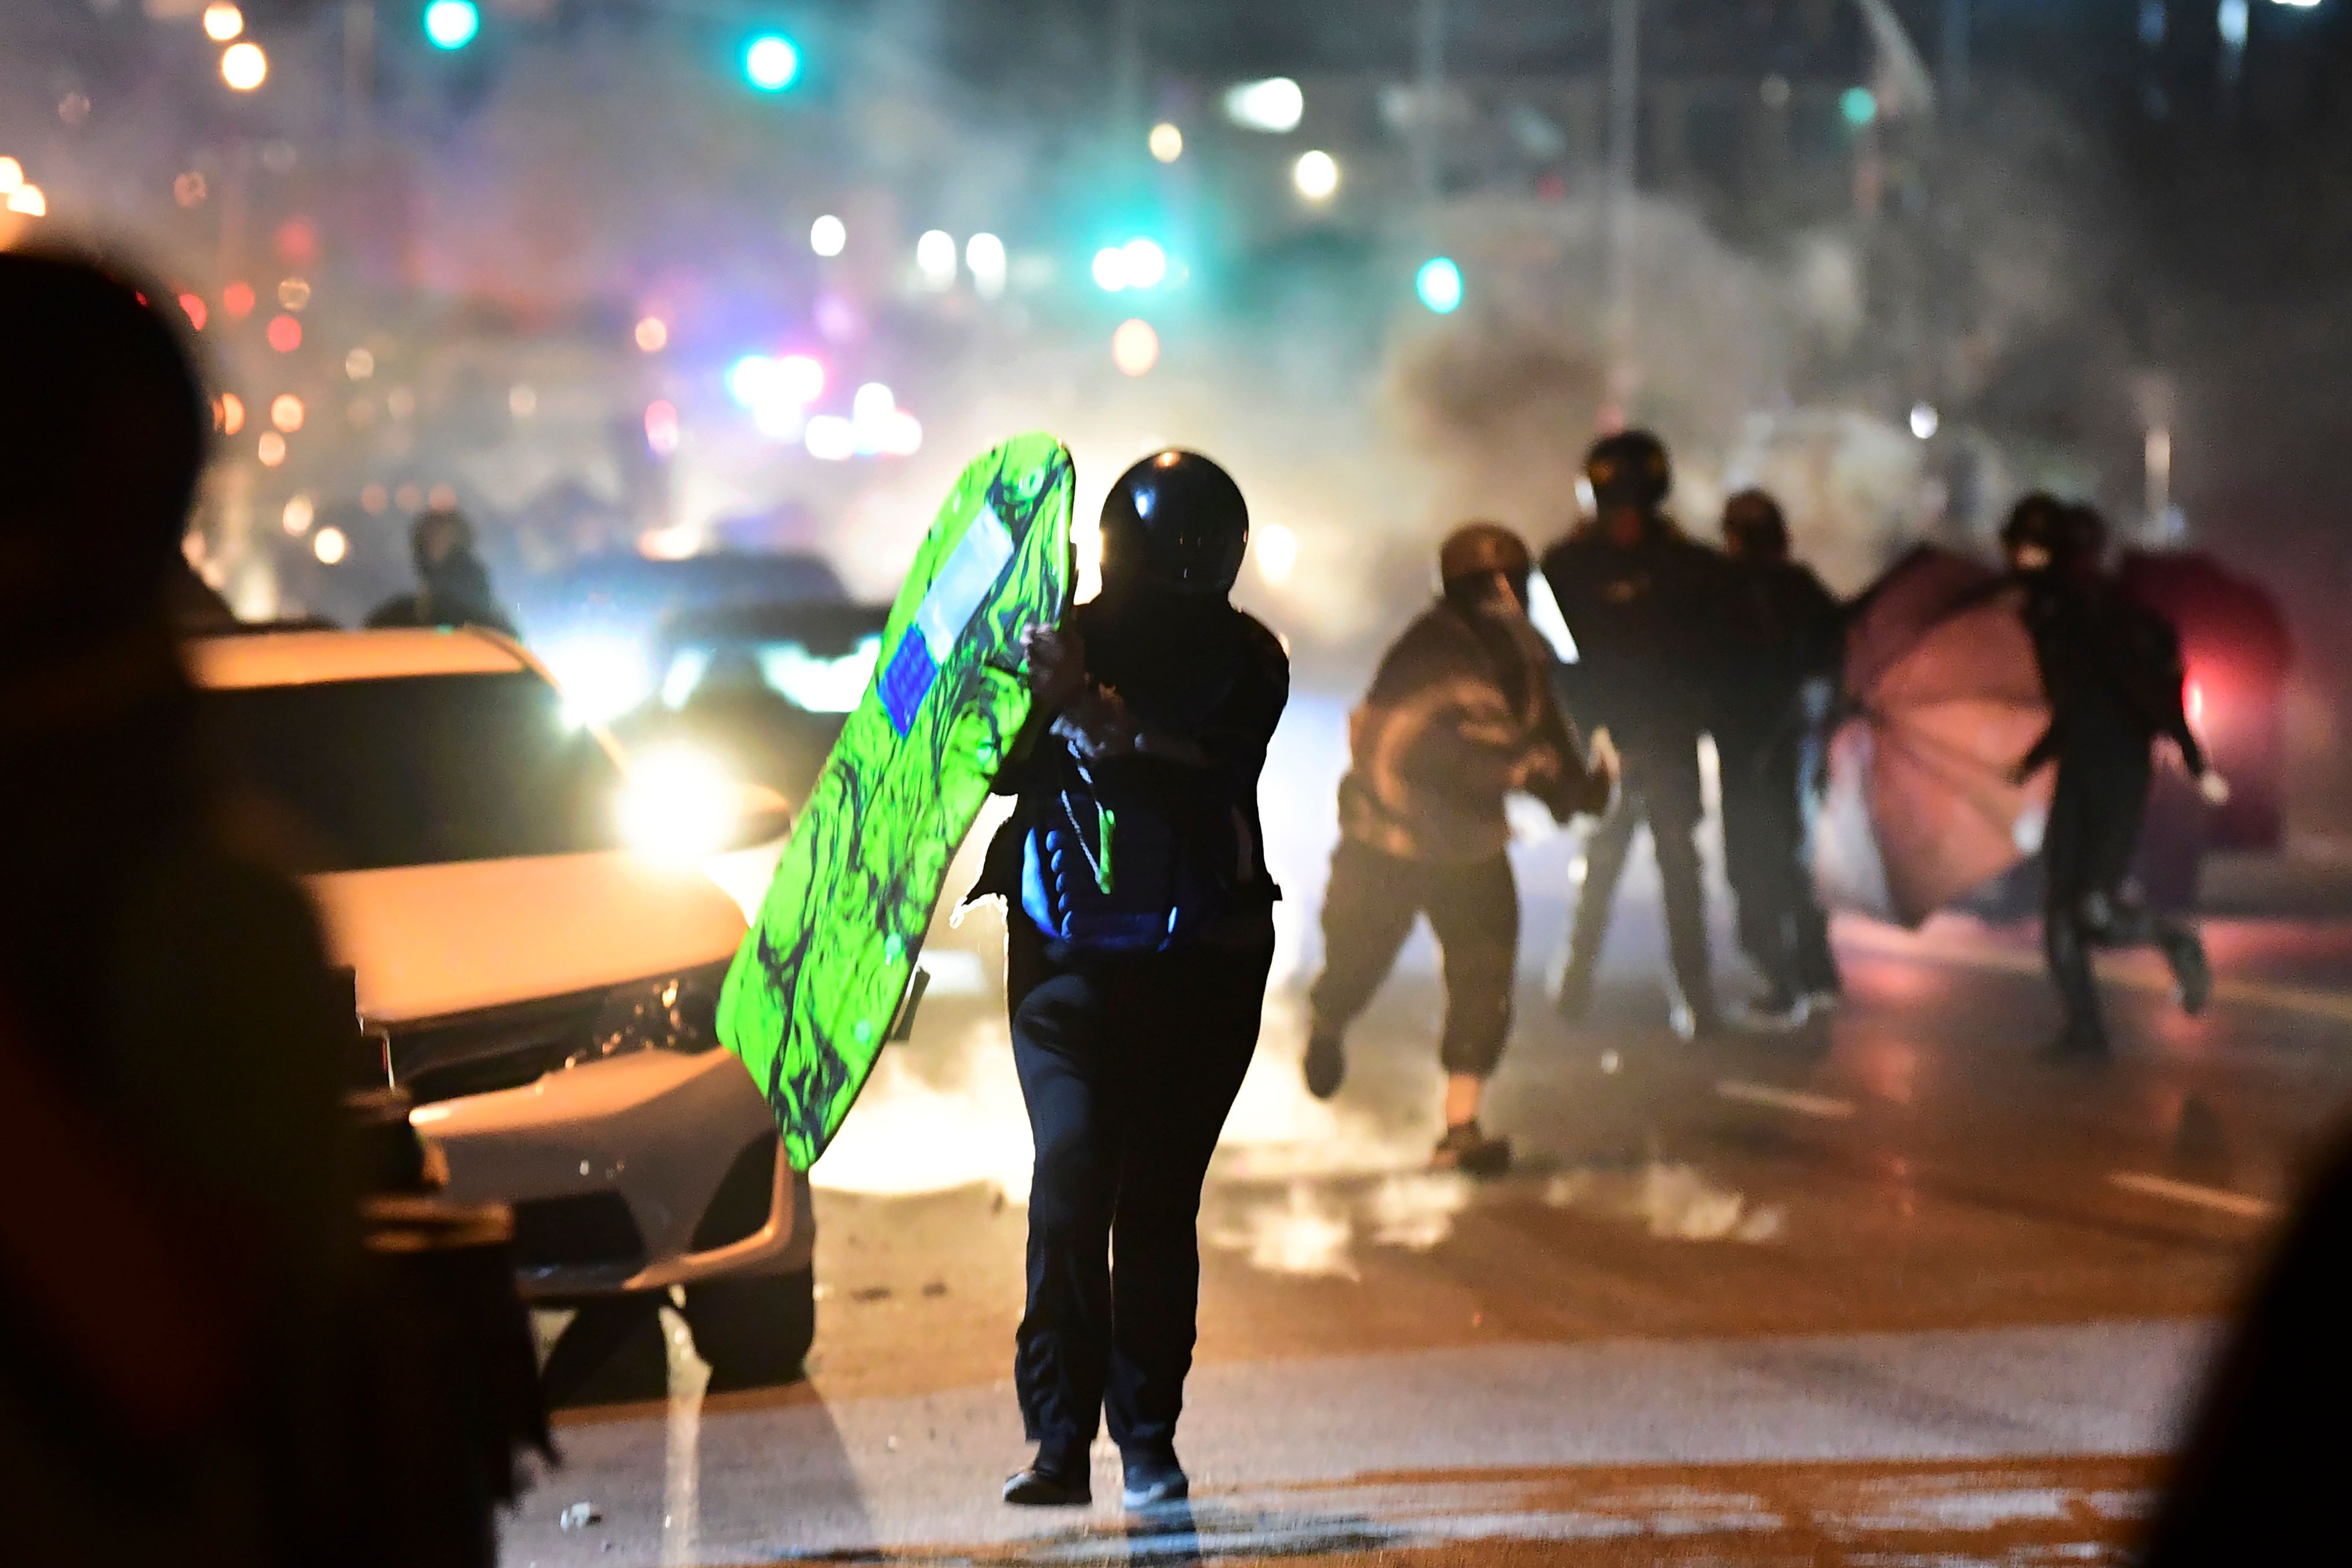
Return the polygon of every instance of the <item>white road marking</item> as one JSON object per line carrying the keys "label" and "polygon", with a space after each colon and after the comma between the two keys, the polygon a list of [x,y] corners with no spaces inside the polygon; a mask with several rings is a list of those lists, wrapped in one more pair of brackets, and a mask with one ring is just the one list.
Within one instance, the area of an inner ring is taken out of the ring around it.
{"label": "white road marking", "polygon": [[1855,1114],[1856,1105],[1851,1101],[1738,1080],[1722,1080],[1716,1084],[1716,1092],[1721,1098],[1774,1108],[1823,1120],[1844,1120]]}
{"label": "white road marking", "polygon": [[2232,1191],[2175,1180],[2150,1173],[2120,1171],[2110,1174],[2111,1184],[2124,1190],[2221,1212],[2249,1219],[2269,1219],[2276,1214],[2278,1206],[2268,1200]]}

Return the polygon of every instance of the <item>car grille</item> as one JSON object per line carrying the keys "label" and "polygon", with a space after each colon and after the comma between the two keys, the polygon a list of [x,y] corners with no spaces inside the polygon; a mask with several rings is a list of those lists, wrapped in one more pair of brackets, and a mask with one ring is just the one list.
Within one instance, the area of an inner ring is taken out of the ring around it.
{"label": "car grille", "polygon": [[518,1269],[527,1271],[565,1268],[642,1266],[647,1255],[644,1239],[625,1200],[616,1193],[608,1191],[524,1201],[515,1204],[514,1253]]}
{"label": "car grille", "polygon": [[600,989],[393,1026],[389,1030],[388,1059],[394,1083],[407,1090],[418,1104],[530,1085],[586,1050],[607,991]]}

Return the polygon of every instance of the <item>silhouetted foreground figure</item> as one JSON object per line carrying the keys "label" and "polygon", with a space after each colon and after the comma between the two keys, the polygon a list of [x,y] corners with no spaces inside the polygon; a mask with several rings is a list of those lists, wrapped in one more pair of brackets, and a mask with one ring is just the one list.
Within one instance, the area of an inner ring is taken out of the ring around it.
{"label": "silhouetted foreground figure", "polygon": [[519,634],[510,618],[498,601],[486,567],[476,552],[472,523],[454,509],[436,507],[418,516],[411,529],[412,558],[419,578],[418,591],[389,600],[368,615],[366,626],[375,628],[480,626],[511,637]]}
{"label": "silhouetted foreground figure", "polygon": [[[416,1436],[382,1417],[382,1391],[434,1383],[377,1330],[384,1267],[363,1260],[341,1099],[355,1060],[351,991],[327,967],[316,922],[299,890],[238,840],[201,766],[196,703],[175,651],[170,605],[184,585],[179,542],[209,428],[205,401],[172,326],[127,286],[82,263],[0,254],[0,756],[8,758],[9,807],[0,824],[0,1523],[7,1561],[198,1564],[488,1563],[488,1500],[453,1529],[447,1513],[404,1523],[381,1461]],[[413,1551],[430,1535],[468,1550]]]}
{"label": "silhouetted foreground figure", "polygon": [[1012,1044],[1036,1145],[1029,1217],[1027,1304],[1016,1338],[1015,1381],[1034,1461],[1005,1484],[1007,1502],[1072,1505],[1089,1499],[1088,1448],[1104,1415],[1123,1458],[1127,1506],[1152,1507],[1187,1495],[1173,1441],[1195,1339],[1199,1269],[1197,1216],[1205,1168],[1255,1047],[1272,952],[1275,887],[1265,867],[1256,793],[1269,740],[1288,698],[1288,661],[1274,634],[1227,601],[1247,543],[1246,505],[1230,476],[1205,457],[1171,450],[1134,465],[1113,489],[1103,512],[1103,591],[1062,630],[1033,631],[1026,657],[1045,732],[997,785],[1018,799],[974,893],[1006,895]]}
{"label": "silhouetted foreground figure", "polygon": [[2338,1145],[2303,1198],[2280,1246],[2253,1289],[2246,1311],[2221,1350],[2138,1560],[2142,1568],[2236,1568],[2240,1565],[2341,1563],[2347,1557],[2342,1513],[2345,1476],[2352,1470],[2352,1437],[2347,1437],[2344,1412],[2352,1406],[2352,1339],[2345,1329],[2352,1312],[2352,1140]]}

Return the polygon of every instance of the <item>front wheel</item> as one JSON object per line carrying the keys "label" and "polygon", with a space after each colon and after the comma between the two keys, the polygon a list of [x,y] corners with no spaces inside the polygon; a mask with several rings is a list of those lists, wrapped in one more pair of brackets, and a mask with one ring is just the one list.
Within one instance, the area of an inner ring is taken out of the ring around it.
{"label": "front wheel", "polygon": [[724,1278],[688,1286],[684,1312],[698,1354],[712,1368],[709,1387],[712,1392],[776,1385],[800,1380],[814,1333],[815,1316],[813,1267],[785,1273]]}

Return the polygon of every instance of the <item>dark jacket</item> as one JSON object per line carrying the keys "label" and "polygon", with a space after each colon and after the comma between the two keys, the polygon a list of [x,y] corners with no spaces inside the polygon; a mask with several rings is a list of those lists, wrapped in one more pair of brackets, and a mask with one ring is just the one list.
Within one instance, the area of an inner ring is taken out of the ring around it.
{"label": "dark jacket", "polygon": [[1342,835],[1399,858],[1458,863],[1486,860],[1503,852],[1509,841],[1505,800],[1516,789],[1538,787],[1562,819],[1588,804],[1592,786],[1575,737],[1553,694],[1550,654],[1523,616],[1485,615],[1442,600],[1414,621],[1383,656],[1368,693],[1350,720],[1351,766],[1339,790]]}
{"label": "dark jacket", "polygon": [[[1242,905],[1267,909],[1279,895],[1265,865],[1257,791],[1268,746],[1290,692],[1288,657],[1278,637],[1255,619],[1222,602],[1184,606],[1177,616],[1124,614],[1119,604],[1098,598],[1075,609],[1072,619],[1086,648],[1087,674],[1120,697],[1139,723],[1154,731],[1192,741],[1206,753],[1210,765],[1200,769],[1159,758],[1122,758],[1088,763],[1091,768],[1118,770],[1122,794],[1177,823],[1214,826],[1220,832],[1192,835],[1197,841],[1213,841],[1230,822],[1238,826],[1240,861],[1230,874]],[[1074,766],[1071,749],[1049,727],[1055,715],[1040,710],[1031,720],[1032,743],[1016,752],[993,782],[995,793],[1015,796],[1015,810],[992,841],[971,898],[1002,894],[1014,907],[1020,902],[1023,845],[1031,829],[1053,804]]]}
{"label": "dark jacket", "polygon": [[1842,665],[1843,612],[1838,601],[1808,567],[1791,560],[1750,560],[1727,557],[1727,578],[1737,615],[1727,631],[1731,656],[1717,689],[1709,727],[1726,750],[1758,748],[1801,733],[1810,722],[1805,702],[1808,687],[1833,689]]}
{"label": "dark jacket", "polygon": [[1579,651],[1567,683],[1570,712],[1586,727],[1608,727],[1622,750],[1691,744],[1710,721],[1709,696],[1727,664],[1727,631],[1735,616],[1726,560],[1717,551],[1691,540],[1670,522],[1659,518],[1645,539],[1633,549],[1619,549],[1595,522],[1582,525],[1545,554],[1541,568]]}
{"label": "dark jacket", "polygon": [[2030,769],[2051,760],[2079,765],[2117,762],[2144,767],[2151,743],[2160,737],[2172,738],[2190,773],[2204,771],[2205,757],[2189,724],[2184,705],[2184,674],[2178,636],[2169,622],[2103,577],[2077,582],[2039,577],[2027,582],[2022,612],[2051,708],[2051,723],[2023,761]]}
{"label": "dark jacket", "polygon": [[369,629],[479,626],[513,637],[518,635],[515,626],[498,601],[484,564],[469,551],[458,550],[444,558],[426,574],[417,593],[399,596],[379,606],[365,621]]}

